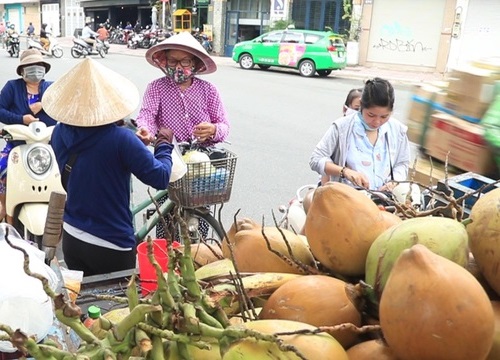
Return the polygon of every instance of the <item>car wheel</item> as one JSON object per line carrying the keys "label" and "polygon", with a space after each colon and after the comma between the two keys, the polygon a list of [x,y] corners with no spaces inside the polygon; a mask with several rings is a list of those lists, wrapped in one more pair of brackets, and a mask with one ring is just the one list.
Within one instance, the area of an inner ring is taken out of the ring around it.
{"label": "car wheel", "polygon": [[262,70],[266,70],[270,68],[270,66],[268,65],[258,64],[259,68],[264,69]]}
{"label": "car wheel", "polygon": [[307,77],[311,77],[315,75],[316,69],[314,62],[310,60],[303,60],[299,65],[299,69],[300,75]]}
{"label": "car wheel", "polygon": [[251,69],[253,68],[255,64],[251,55],[249,54],[244,54],[240,57],[239,61],[240,67],[244,69]]}
{"label": "car wheel", "polygon": [[332,70],[317,70],[318,75],[321,77],[326,77],[332,73]]}

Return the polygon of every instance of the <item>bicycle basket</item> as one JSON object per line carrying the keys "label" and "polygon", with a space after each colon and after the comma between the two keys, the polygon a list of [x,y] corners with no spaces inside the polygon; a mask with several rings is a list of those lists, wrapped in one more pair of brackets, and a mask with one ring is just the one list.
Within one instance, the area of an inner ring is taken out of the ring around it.
{"label": "bicycle basket", "polygon": [[168,190],[170,199],[179,205],[186,208],[194,208],[208,205],[224,203],[229,201],[231,193],[237,158],[235,154],[226,150],[226,157],[198,163],[187,163],[187,171],[184,177],[174,182],[169,184]]}

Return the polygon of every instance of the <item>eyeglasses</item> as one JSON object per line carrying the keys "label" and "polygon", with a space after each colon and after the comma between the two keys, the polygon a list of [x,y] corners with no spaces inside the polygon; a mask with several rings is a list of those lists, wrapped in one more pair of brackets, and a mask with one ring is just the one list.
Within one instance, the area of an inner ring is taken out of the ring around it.
{"label": "eyeglasses", "polygon": [[189,58],[184,58],[180,60],[179,60],[172,58],[167,58],[167,66],[170,67],[177,67],[179,63],[182,67],[191,67],[193,64],[193,59]]}

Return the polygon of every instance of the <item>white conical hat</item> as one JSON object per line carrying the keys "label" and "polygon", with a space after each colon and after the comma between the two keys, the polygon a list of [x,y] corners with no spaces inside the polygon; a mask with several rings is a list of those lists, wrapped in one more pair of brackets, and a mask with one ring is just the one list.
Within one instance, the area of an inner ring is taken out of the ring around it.
{"label": "white conical hat", "polygon": [[194,56],[200,60],[200,62],[195,70],[197,74],[207,74],[215,72],[217,69],[217,65],[201,44],[188,32],[182,32],[172,36],[148,49],[145,56],[148,62],[152,65],[159,68],[166,66],[166,51],[171,50],[180,50],[188,53]]}
{"label": "white conical hat", "polygon": [[140,98],[137,88],[131,81],[94,60],[87,58],[74,67],[50,86],[43,95],[42,106],[46,113],[59,122],[71,125],[85,127],[100,126],[115,122],[131,114],[139,104]]}

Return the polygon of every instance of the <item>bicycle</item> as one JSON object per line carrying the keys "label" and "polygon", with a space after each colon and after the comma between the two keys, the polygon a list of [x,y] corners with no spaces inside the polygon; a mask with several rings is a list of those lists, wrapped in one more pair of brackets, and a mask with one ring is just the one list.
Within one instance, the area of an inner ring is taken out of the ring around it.
{"label": "bicycle", "polygon": [[[177,205],[181,216],[187,224],[191,243],[197,243],[204,240],[212,240],[220,243],[224,236],[224,231],[220,223],[213,214],[217,214],[217,207],[230,200],[236,165],[237,156],[227,149],[215,148],[204,148],[200,144],[184,142],[178,144],[183,154],[193,150],[205,152],[208,156],[208,161],[192,163],[187,163],[187,172],[182,178],[170,184],[168,189],[158,191],[149,199],[144,200],[131,209],[134,218],[138,214],[146,210],[144,224],[136,230],[135,235],[138,242],[143,241],[153,228],[162,223],[161,218],[168,219]],[[204,220],[209,228],[206,234],[202,234],[199,230],[200,220]],[[157,203],[159,199],[168,195],[167,200],[157,208],[147,209],[152,205]]]}

